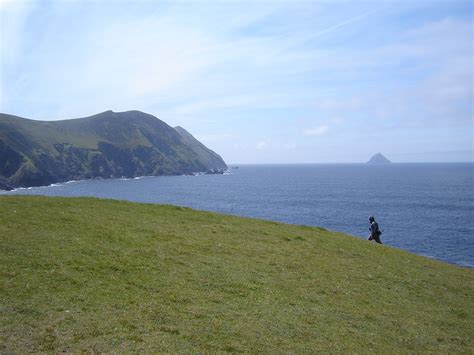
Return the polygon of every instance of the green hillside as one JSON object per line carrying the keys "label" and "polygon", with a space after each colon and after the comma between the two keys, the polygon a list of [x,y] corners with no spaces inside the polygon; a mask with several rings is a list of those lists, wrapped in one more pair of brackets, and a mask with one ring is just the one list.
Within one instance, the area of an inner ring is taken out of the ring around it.
{"label": "green hillside", "polygon": [[88,198],[64,198],[0,196],[0,268],[2,284],[0,290],[0,353],[52,352],[290,352],[401,352],[471,353],[474,348],[474,270],[454,266],[323,229],[228,216],[184,208]]}
{"label": "green hillside", "polygon": [[0,189],[42,185],[76,179],[123,177],[131,177],[147,175],[173,175],[227,169],[226,164],[219,155],[204,146],[188,133],[185,138],[178,132],[156,117],[139,111],[118,112],[108,111],[93,116],[76,119],[56,121],[37,121],[0,113]]}

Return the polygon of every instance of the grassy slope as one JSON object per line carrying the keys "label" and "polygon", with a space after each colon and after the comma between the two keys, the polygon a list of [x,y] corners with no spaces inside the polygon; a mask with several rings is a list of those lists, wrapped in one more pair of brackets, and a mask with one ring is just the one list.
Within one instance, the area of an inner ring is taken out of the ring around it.
{"label": "grassy slope", "polygon": [[[0,114],[0,139],[2,139],[15,149],[26,155],[31,154],[33,149],[41,149],[55,154],[54,144],[59,143],[69,143],[78,147],[93,149],[97,149],[97,143],[101,137],[90,130],[84,129],[82,132],[75,127],[71,127],[70,121],[76,120],[52,121],[38,121],[5,114]],[[10,137],[11,132],[19,132],[26,139],[18,141]]]}
{"label": "grassy slope", "polygon": [[390,248],[320,229],[233,217],[181,208],[85,198],[59,198],[2,196],[0,200],[0,252],[1,290],[0,351],[125,351],[130,350],[251,351],[393,351],[471,352],[473,348],[474,271],[449,265]]}

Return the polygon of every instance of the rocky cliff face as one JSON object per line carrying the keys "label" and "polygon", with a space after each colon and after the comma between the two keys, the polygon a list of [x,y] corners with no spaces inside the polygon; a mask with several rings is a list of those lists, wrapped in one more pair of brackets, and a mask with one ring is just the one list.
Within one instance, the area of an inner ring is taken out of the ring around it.
{"label": "rocky cliff face", "polygon": [[212,171],[220,171],[228,168],[223,162],[219,155],[214,152],[201,143],[188,132],[183,128],[178,126],[174,128],[178,133],[185,144],[193,150],[198,156],[200,161],[201,161]]}
{"label": "rocky cliff face", "polygon": [[189,174],[199,172],[219,172],[228,168],[220,156],[203,145],[183,129],[175,130],[154,116],[138,111],[133,111],[118,113],[108,111],[97,115],[78,119],[58,121],[35,121],[0,113],[0,189],[10,189],[15,187],[38,186],[75,179],[128,177],[148,175],[170,175]]}

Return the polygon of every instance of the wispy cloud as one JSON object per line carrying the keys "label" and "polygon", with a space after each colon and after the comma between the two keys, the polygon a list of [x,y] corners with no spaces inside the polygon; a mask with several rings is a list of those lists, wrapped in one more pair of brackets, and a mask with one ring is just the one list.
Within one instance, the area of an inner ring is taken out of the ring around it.
{"label": "wispy cloud", "polygon": [[268,143],[265,141],[261,141],[257,143],[256,148],[258,150],[262,150],[267,148],[268,147]]}
{"label": "wispy cloud", "polygon": [[[432,129],[428,144],[435,145],[442,140],[454,152],[472,147],[472,110],[473,52],[472,3],[460,0],[451,8],[448,2],[404,2],[392,7],[390,1],[374,8],[374,2],[319,1],[309,2],[268,1],[247,3],[229,2],[125,2],[119,7],[107,2],[56,1],[52,2],[0,0],[0,110],[32,118],[53,119],[84,116],[108,109],[121,110],[138,109],[154,114],[172,125],[181,125],[197,133],[202,140],[213,144],[213,148],[234,161],[249,159],[269,159],[271,151],[276,159],[290,153],[292,145],[285,146],[285,142],[299,142],[303,134],[309,137],[338,136],[330,149],[346,154],[350,143],[353,157],[384,149],[360,138],[369,126],[385,139],[373,141],[388,145],[388,137],[397,130],[404,138],[406,149],[416,150],[419,142],[412,132],[413,127]],[[314,145],[326,143],[324,139],[305,139],[297,148],[301,159],[316,159]],[[325,117],[323,122],[313,121],[312,117]],[[227,134],[232,134],[232,144],[228,144]],[[324,148],[318,145],[322,160]],[[248,148],[235,150],[234,145]],[[453,133],[457,126],[461,131]]]}
{"label": "wispy cloud", "polygon": [[330,128],[326,125],[323,125],[305,130],[305,135],[310,136],[320,136],[326,133],[329,129]]}
{"label": "wispy cloud", "polygon": [[297,145],[294,143],[285,143],[284,145],[283,143],[283,148],[286,150],[293,150],[297,148]]}
{"label": "wispy cloud", "polygon": [[305,39],[306,40],[310,40],[322,35],[329,33],[338,29],[342,27],[344,27],[361,20],[380,11],[381,7],[363,13],[359,15],[358,15],[337,23],[331,26],[324,29],[318,31]]}
{"label": "wispy cloud", "polygon": [[215,134],[196,134],[195,137],[200,141],[206,143],[212,143],[225,141],[229,141],[234,137],[232,134],[226,133],[217,133]]}
{"label": "wispy cloud", "polygon": [[14,67],[18,63],[25,50],[25,43],[27,40],[24,36],[28,18],[31,12],[36,7],[35,3],[28,1],[0,0],[0,109],[6,106],[9,98],[16,99],[15,96],[23,94],[19,90],[23,83],[16,81],[11,82],[11,78],[19,69]]}

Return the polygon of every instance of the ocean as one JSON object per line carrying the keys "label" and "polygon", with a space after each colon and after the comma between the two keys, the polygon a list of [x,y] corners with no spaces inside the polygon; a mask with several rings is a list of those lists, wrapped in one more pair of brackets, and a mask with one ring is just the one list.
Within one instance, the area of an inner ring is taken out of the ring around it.
{"label": "ocean", "polygon": [[76,181],[44,187],[20,189],[0,194],[29,194],[55,196],[90,196],[150,203],[165,203],[230,214],[325,228],[367,238],[368,234],[368,216],[374,215],[383,233],[381,237],[384,244],[443,261],[474,268],[474,163],[425,163],[420,164],[392,164],[386,165],[344,164],[270,165],[240,165],[223,175],[168,176],[127,179],[92,180]]}

